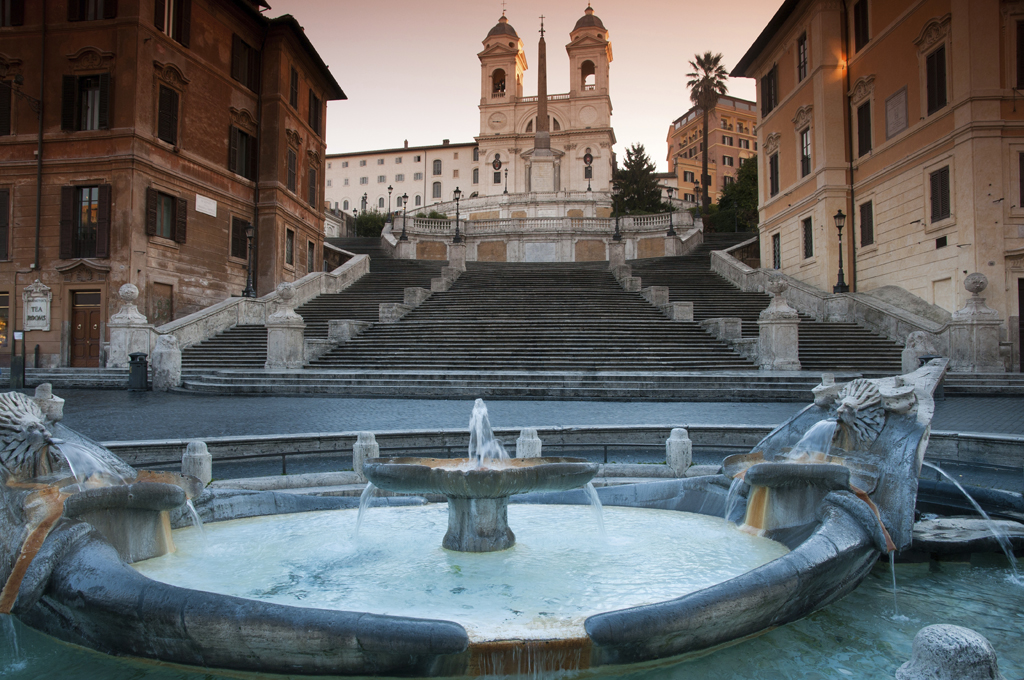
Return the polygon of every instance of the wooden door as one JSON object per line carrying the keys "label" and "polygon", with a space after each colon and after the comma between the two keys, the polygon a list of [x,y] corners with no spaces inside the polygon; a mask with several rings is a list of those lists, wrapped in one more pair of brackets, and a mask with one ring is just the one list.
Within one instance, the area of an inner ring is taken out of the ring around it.
{"label": "wooden door", "polygon": [[99,367],[101,310],[100,305],[100,292],[86,291],[72,293],[72,319],[70,356],[70,363],[72,367]]}

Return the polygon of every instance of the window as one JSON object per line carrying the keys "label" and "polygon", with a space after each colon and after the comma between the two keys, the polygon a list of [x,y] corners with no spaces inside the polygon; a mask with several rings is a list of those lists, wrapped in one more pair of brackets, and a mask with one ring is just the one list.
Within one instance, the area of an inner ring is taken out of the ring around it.
{"label": "window", "polygon": [[584,178],[589,180],[593,178],[593,167],[587,164],[584,168]]}
{"label": "window", "polygon": [[367,165],[367,161],[365,159],[359,161],[359,165],[360,167],[364,167]]}
{"label": "window", "polygon": [[940,249],[948,246],[948,236],[943,236],[935,239],[935,245],[936,249]]}
{"label": "window", "polygon": [[746,139],[738,139],[738,148],[750,150],[750,140]]}
{"label": "window", "polygon": [[290,229],[286,229],[285,256],[285,264],[289,266],[294,266],[294,252],[295,232]]}
{"label": "window", "polygon": [[10,84],[5,82],[0,82],[0,136],[11,135],[11,117],[13,93]]}
{"label": "window", "polygon": [[432,197],[436,199],[441,198],[441,182],[434,182],[432,186]]}
{"label": "window", "polygon": [[147,188],[146,195],[146,208],[147,212],[146,227],[147,235],[169,239],[184,244],[186,237],[187,215],[187,199],[176,197],[160,192],[153,188]]}
{"label": "window", "polygon": [[68,0],[68,21],[87,21],[116,18],[117,6],[116,0]]}
{"label": "window", "polygon": [[459,154],[458,152],[454,152],[453,157],[454,160],[458,160],[459,156]]}
{"label": "window", "polygon": [[342,161],[341,166],[343,168],[348,168],[349,166],[349,162],[347,161]]}
{"label": "window", "polygon": [[414,173],[414,180],[417,181],[421,181],[423,178],[423,173],[421,172],[418,172]]}
{"label": "window", "polygon": [[723,186],[727,186],[731,184],[735,183],[735,177],[730,175],[727,175],[723,177]]}
{"label": "window", "polygon": [[867,44],[870,38],[869,32],[869,28],[867,0],[860,0],[854,4],[853,10],[854,18],[855,50],[859,51]]}
{"label": "window", "polygon": [[250,180],[256,180],[256,138],[235,127],[231,127],[229,134],[229,170]]}
{"label": "window", "polygon": [[695,183],[695,173],[692,171],[683,171],[683,182]]}
{"label": "window", "polygon": [[781,235],[777,233],[772,236],[772,258],[773,268],[777,270],[781,268]]}
{"label": "window", "polygon": [[385,161],[383,158],[379,158],[381,159],[377,159],[377,164],[380,165],[384,165]]}
{"label": "window", "polygon": [[773,65],[772,69],[762,78],[760,83],[762,100],[762,117],[766,116],[778,105],[777,65]]}
{"label": "window", "polygon": [[1019,190],[1019,194],[1018,205],[1024,206],[1024,153],[1018,153]]}
{"label": "window", "polygon": [[307,272],[311,273],[314,271],[315,255],[315,244],[311,241],[307,241]]}
{"label": "window", "polygon": [[233,35],[231,73],[231,77],[252,91],[257,92],[259,88],[259,52],[236,34]]}
{"label": "window", "polygon": [[317,177],[317,168],[308,168],[308,201],[309,205],[315,208],[317,205],[318,186]]}
{"label": "window", "polygon": [[157,133],[158,138],[172,145],[177,145],[178,110],[179,106],[179,94],[174,90],[160,85],[159,92],[158,128]]}
{"label": "window", "polygon": [[385,206],[384,205],[384,199],[385,198],[381,197],[378,200],[378,208],[382,210]]}
{"label": "window", "polygon": [[432,174],[435,176],[438,176],[442,174],[442,161],[438,159],[434,161],[432,166],[433,170]]}
{"label": "window", "polygon": [[421,196],[417,194],[415,197],[415,206],[420,206],[422,202],[421,200]]}
{"label": "window", "polygon": [[811,151],[810,132],[808,127],[800,132],[800,163],[801,177],[805,177],[809,175],[811,171]]}
{"label": "window", "polygon": [[683,195],[683,200],[689,202],[696,202],[696,196],[693,194],[687,193]]}
{"label": "window", "polygon": [[367,185],[368,183],[368,177],[360,177],[360,185]]}
{"label": "window", "polygon": [[396,174],[395,177],[395,181],[396,183],[400,182],[404,182],[404,174]]}
{"label": "window", "polygon": [[472,182],[473,184],[477,184],[479,183],[479,179],[480,173],[479,168],[474,168],[473,171],[472,178]]}
{"label": "window", "polygon": [[154,22],[157,29],[184,46],[189,47],[190,36],[191,0],[155,0],[155,11]]}
{"label": "window", "polygon": [[1024,90],[1024,21],[1016,21],[1016,64],[1017,68],[1016,75],[1016,89],[1020,90]]}
{"label": "window", "polygon": [[812,218],[809,217],[802,220],[803,253],[805,260],[814,256],[813,242],[813,227]]}
{"label": "window", "polygon": [[63,76],[62,85],[62,106],[61,129],[75,131],[109,129],[109,110],[110,76],[108,72],[96,75],[82,76]]}
{"label": "window", "polygon": [[473,161],[475,162],[479,161],[479,149],[480,148],[476,147],[473,150]]}
{"label": "window", "polygon": [[874,244],[873,223],[873,209],[872,200],[859,205],[860,213],[860,225],[861,235],[860,244],[862,248]]}
{"label": "window", "polygon": [[[322,135],[322,110],[323,108],[321,100],[311,89],[309,92],[309,105],[308,122],[314,133],[319,136]],[[379,160],[382,164],[383,159]]]}
{"label": "window", "polygon": [[298,107],[299,83],[299,75],[296,69],[293,66],[290,70],[290,78],[289,101],[290,107],[297,109]]}
{"label": "window", "polygon": [[949,166],[945,166],[929,174],[930,181],[931,205],[931,217],[930,221],[934,223],[951,217],[950,187],[949,184]]}
{"label": "window", "polygon": [[493,174],[493,184],[501,184],[502,180],[501,173],[500,171],[495,171]]}
{"label": "window", "polygon": [[401,156],[394,158],[394,163],[397,164],[401,164],[402,162],[402,158]]}
{"label": "window", "polygon": [[349,208],[349,202],[347,199],[343,201],[342,209],[347,211]]}
{"label": "window", "polygon": [[723,163],[723,167],[724,166],[734,167],[734,157],[726,155],[723,155],[722,159]]}
{"label": "window", "polygon": [[97,186],[62,186],[61,203],[60,240],[59,250],[61,259],[84,258],[109,258],[111,204],[111,185],[99,185]]}
{"label": "window", "polygon": [[343,181],[343,185],[345,186],[349,186],[349,178],[344,178]]}
{"label": "window", "polygon": [[332,179],[328,178],[327,180],[326,178],[326,185],[327,187],[331,187],[332,185]]}
{"label": "window", "polygon": [[0,27],[7,27],[22,26],[24,22],[24,0],[0,0]]}
{"label": "window", "polygon": [[871,122],[870,101],[868,101],[858,107],[857,112],[858,148],[858,157],[862,157],[871,151],[872,147],[871,136]]}
{"label": "window", "polygon": [[770,196],[776,196],[779,192],[779,175],[778,152],[769,156],[769,192]]}
{"label": "window", "polygon": [[732,146],[734,145],[734,141],[732,136],[728,136],[724,135],[722,137],[722,143],[725,145]]}
{"label": "window", "polygon": [[386,181],[386,175],[378,175],[377,178],[377,182],[380,183],[385,183]]}
{"label": "window", "polygon": [[414,155],[414,162],[421,162],[421,156],[419,155]]}
{"label": "window", "polygon": [[453,172],[453,178],[459,178],[459,171],[458,169],[454,169]]}
{"label": "window", "polygon": [[0,189],[0,260],[9,260],[9,251],[8,247],[9,239],[10,209],[10,189]]}
{"label": "window", "polygon": [[798,39],[797,44],[797,56],[798,78],[798,82],[806,78],[808,69],[808,58],[807,35],[805,31]]}
{"label": "window", "polygon": [[0,347],[9,348],[8,341],[9,311],[10,301],[10,297],[8,293],[0,293]]}
{"label": "window", "polygon": [[927,111],[929,115],[944,107],[947,103],[946,68],[945,46],[943,45],[929,55],[926,60],[927,96]]}
{"label": "window", "polygon": [[230,256],[234,258],[243,259],[247,259],[247,239],[245,231],[249,223],[244,219],[237,217],[233,217],[231,222],[230,239]]}

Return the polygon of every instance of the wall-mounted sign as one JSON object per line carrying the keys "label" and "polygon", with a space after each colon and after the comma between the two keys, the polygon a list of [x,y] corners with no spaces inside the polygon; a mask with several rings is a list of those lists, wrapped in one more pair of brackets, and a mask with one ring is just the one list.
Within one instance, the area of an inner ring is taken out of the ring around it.
{"label": "wall-mounted sign", "polygon": [[28,331],[37,330],[50,331],[52,293],[50,288],[44,285],[37,279],[23,290],[23,330]]}
{"label": "wall-mounted sign", "polygon": [[207,197],[196,194],[195,207],[197,212],[209,215],[215,217],[217,216],[217,201]]}
{"label": "wall-mounted sign", "polygon": [[492,163],[492,166],[495,171],[501,170],[502,164],[499,154],[495,154],[495,157]]}

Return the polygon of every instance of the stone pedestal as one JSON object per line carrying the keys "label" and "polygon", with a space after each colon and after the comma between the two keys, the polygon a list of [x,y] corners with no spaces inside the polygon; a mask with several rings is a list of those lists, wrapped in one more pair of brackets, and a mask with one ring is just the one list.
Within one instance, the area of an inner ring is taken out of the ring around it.
{"label": "stone pedestal", "polygon": [[799,359],[799,321],[798,312],[788,305],[784,297],[784,293],[788,286],[784,279],[772,276],[767,283],[768,292],[774,296],[768,308],[760,313],[759,320],[758,360],[761,369],[772,371],[799,370],[801,366]]}
{"label": "stone pedestal", "polygon": [[608,246],[609,260],[609,268],[612,269],[625,264],[625,243],[621,241],[613,241],[615,240],[609,242]]}
{"label": "stone pedestal", "polygon": [[182,381],[182,356],[175,335],[159,335],[151,358],[152,376],[152,390],[157,391],[166,391],[180,386]]}
{"label": "stone pedestal", "polygon": [[376,441],[373,432],[358,432],[357,440],[353,445],[353,469],[364,481],[363,468],[364,464],[371,459],[379,458],[379,446]]}
{"label": "stone pedestal", "polygon": [[129,354],[137,352],[150,353],[151,334],[153,327],[134,304],[139,295],[139,290],[135,285],[128,283],[121,286],[119,293],[122,303],[121,310],[110,317],[107,324],[110,334],[110,341],[107,354],[106,368],[129,368]]}
{"label": "stone pedestal", "polygon": [[212,479],[212,456],[208,451],[206,444],[197,440],[189,442],[183,455],[182,460],[182,474],[194,476],[201,481],[204,487],[208,485]]}
{"label": "stone pedestal", "polygon": [[416,259],[416,247],[414,243],[408,240],[404,241],[399,240],[396,249],[396,257],[399,259]]}
{"label": "stone pedestal", "polygon": [[700,323],[701,327],[718,339],[729,341],[738,340],[742,338],[742,319],[737,317],[717,317],[704,320]]}
{"label": "stone pedestal", "polygon": [[693,321],[693,303],[689,301],[677,301],[670,302],[662,307],[663,311],[667,315],[669,319],[676,321]]}
{"label": "stone pedestal", "polygon": [[395,323],[405,316],[413,307],[400,303],[379,303],[379,323]]}
{"label": "stone pedestal", "polygon": [[432,292],[427,289],[422,287],[414,287],[406,287],[404,290],[404,296],[403,303],[411,307],[417,307],[429,298]]}
{"label": "stone pedestal", "polygon": [[631,276],[621,279],[620,283],[623,289],[627,292],[640,292],[642,283],[641,278],[642,277]]}
{"label": "stone pedestal", "polygon": [[304,357],[304,333],[305,325],[302,318],[291,307],[294,296],[294,289],[291,283],[282,283],[277,287],[281,308],[267,318],[266,327],[268,332],[266,369],[277,370],[302,368]]}
{"label": "stone pedestal", "polygon": [[651,286],[646,288],[642,289],[641,293],[646,300],[653,305],[660,307],[669,304],[669,288],[666,286]]}
{"label": "stone pedestal", "polygon": [[985,299],[979,295],[989,285],[986,277],[978,272],[967,276],[963,285],[973,296],[968,299],[964,308],[955,312],[949,325],[950,361],[948,370],[956,372],[1005,372],[1005,367],[1000,355],[1000,330],[1002,322],[997,312],[985,305]]}
{"label": "stone pedestal", "polygon": [[672,236],[667,236],[665,240],[665,256],[667,257],[683,255],[682,244],[678,236],[670,237]]}
{"label": "stone pedestal", "polygon": [[620,264],[609,268],[616,280],[621,282],[624,279],[632,276],[632,269],[630,265]]}
{"label": "stone pedestal", "polygon": [[666,463],[677,477],[684,477],[686,470],[692,465],[692,443],[685,428],[673,428],[666,442]]}
{"label": "stone pedestal", "polygon": [[449,266],[459,271],[465,271],[466,267],[466,245],[463,241],[462,243],[451,243],[448,247],[448,256]]}
{"label": "stone pedestal", "polygon": [[515,543],[515,535],[508,525],[507,518],[508,496],[497,498],[462,498],[448,497],[448,530],[443,539],[442,546],[447,549],[463,552],[488,552],[504,550],[512,547]]}
{"label": "stone pedestal", "polygon": [[920,365],[920,357],[925,356],[941,356],[933,336],[929,333],[922,331],[916,331],[908,334],[901,356],[902,373],[910,373],[916,370]]}
{"label": "stone pedestal", "polygon": [[542,455],[542,442],[539,437],[535,428],[523,428],[520,435],[516,443],[516,458],[540,458]]}

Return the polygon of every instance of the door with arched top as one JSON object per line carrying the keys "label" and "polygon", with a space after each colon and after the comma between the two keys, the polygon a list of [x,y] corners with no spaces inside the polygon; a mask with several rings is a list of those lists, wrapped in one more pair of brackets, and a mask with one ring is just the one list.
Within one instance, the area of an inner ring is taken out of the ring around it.
{"label": "door with arched top", "polygon": [[73,291],[72,296],[70,358],[70,366],[75,367],[99,367],[101,314],[101,291]]}

